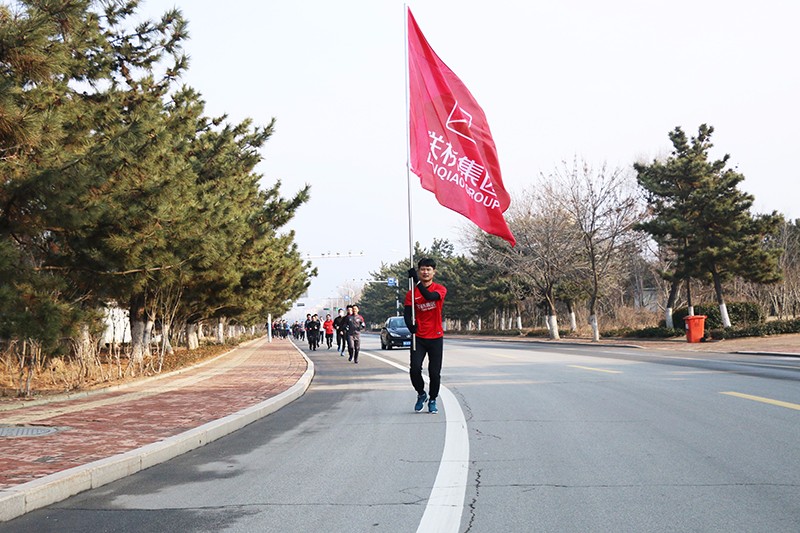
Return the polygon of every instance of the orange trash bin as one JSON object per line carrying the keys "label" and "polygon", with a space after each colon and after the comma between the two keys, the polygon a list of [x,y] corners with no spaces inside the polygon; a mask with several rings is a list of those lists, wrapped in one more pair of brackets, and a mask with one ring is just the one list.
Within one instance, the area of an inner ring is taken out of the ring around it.
{"label": "orange trash bin", "polygon": [[687,316],[684,318],[687,334],[687,339],[689,343],[696,343],[701,342],[704,336],[704,322],[707,316],[703,315],[695,315],[691,316]]}

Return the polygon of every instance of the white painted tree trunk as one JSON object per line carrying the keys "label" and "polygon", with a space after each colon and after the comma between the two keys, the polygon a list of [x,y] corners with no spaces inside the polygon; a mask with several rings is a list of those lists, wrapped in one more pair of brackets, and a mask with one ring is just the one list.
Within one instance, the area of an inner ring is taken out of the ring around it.
{"label": "white painted tree trunk", "polygon": [[479,316],[477,323],[477,330],[480,331],[481,331],[482,325],[482,320]]}
{"label": "white painted tree trunk", "polygon": [[170,339],[170,324],[164,323],[162,326],[162,349],[164,354],[170,355],[174,355],[174,350],[171,344]]}
{"label": "white painted tree trunk", "polygon": [[197,331],[198,339],[201,340],[201,341],[205,339],[204,326],[203,322],[198,322],[197,325]]}
{"label": "white painted tree trunk", "polygon": [[144,356],[149,353],[153,327],[155,322],[149,319],[144,321],[131,319],[131,331],[132,335],[131,342],[132,347],[131,356],[131,361],[135,369],[142,370],[144,367]]}
{"label": "white painted tree trunk", "polygon": [[665,313],[665,322],[666,327],[671,329],[674,328],[673,315],[673,308],[669,307],[667,307]]}
{"label": "white painted tree trunk", "polygon": [[727,308],[724,302],[719,305],[722,323],[724,328],[728,328],[732,326],[728,313]]}
{"label": "white painted tree trunk", "polygon": [[557,315],[550,315],[548,318],[549,324],[548,328],[550,332],[550,338],[556,340],[560,339],[558,328],[558,324]]}
{"label": "white painted tree trunk", "polygon": [[196,350],[199,346],[198,331],[198,327],[197,323],[188,323],[186,327],[187,346],[188,350]]}
{"label": "white painted tree trunk", "polygon": [[695,314],[694,310],[694,306],[689,306],[688,309],[688,316],[694,316]]}
{"label": "white painted tree trunk", "polygon": [[94,364],[94,358],[96,354],[95,345],[90,333],[88,324],[83,324],[80,329],[80,340],[78,344],[78,352],[77,356],[81,360],[83,365],[88,366]]}
{"label": "white painted tree trunk", "polygon": [[143,341],[144,353],[148,355],[151,346],[153,329],[155,324],[153,320],[147,319],[145,325],[143,336]]}
{"label": "white painted tree trunk", "polygon": [[572,332],[578,331],[577,330],[577,324],[576,315],[574,311],[570,311],[569,315],[570,323],[570,328]]}
{"label": "white painted tree trunk", "polygon": [[144,353],[144,347],[143,343],[145,327],[145,322],[131,318],[131,362],[135,370],[143,367]]}
{"label": "white painted tree trunk", "polygon": [[220,317],[218,320],[215,335],[216,333],[216,342],[219,344],[224,344],[225,340],[224,321],[224,317]]}
{"label": "white painted tree trunk", "polygon": [[517,324],[517,329],[521,330],[522,328],[522,318],[521,316],[517,316],[516,320]]}
{"label": "white painted tree trunk", "polygon": [[592,341],[600,341],[599,327],[596,314],[589,317],[589,322],[591,326],[592,330]]}

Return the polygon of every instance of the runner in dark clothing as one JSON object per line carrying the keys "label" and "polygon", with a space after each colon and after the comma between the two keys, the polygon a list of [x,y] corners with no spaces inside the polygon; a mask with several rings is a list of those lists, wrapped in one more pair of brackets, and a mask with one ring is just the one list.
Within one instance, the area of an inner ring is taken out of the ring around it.
{"label": "runner in dark clothing", "polygon": [[[405,299],[404,316],[407,327],[416,337],[410,355],[410,376],[413,387],[417,391],[416,412],[421,412],[427,398],[429,412],[433,414],[438,413],[436,402],[440,388],[443,351],[442,307],[447,290],[444,286],[433,282],[436,264],[434,260],[425,258],[419,261],[418,266],[419,272],[412,268],[408,271],[409,276],[414,282],[413,297],[412,291],[408,291]],[[425,392],[425,384],[422,374],[422,365],[427,354],[428,360],[428,372],[430,380],[430,397]],[[412,306],[413,304],[416,323],[412,322]]]}
{"label": "runner in dark clothing", "polygon": [[318,315],[314,314],[311,318],[306,324],[306,334],[309,344],[309,348],[315,351],[319,343],[319,334],[321,325],[318,318]]}
{"label": "runner in dark clothing", "polygon": [[346,318],[344,309],[340,308],[338,311],[338,316],[334,320],[334,327],[336,334],[337,346],[337,350],[342,357],[346,348],[346,333],[345,324]]}
{"label": "runner in dark clothing", "polygon": [[352,305],[352,313],[347,316],[346,328],[349,357],[348,361],[352,361],[357,364],[360,350],[360,334],[361,330],[365,329],[365,322],[362,316],[358,313],[359,309],[358,305]]}

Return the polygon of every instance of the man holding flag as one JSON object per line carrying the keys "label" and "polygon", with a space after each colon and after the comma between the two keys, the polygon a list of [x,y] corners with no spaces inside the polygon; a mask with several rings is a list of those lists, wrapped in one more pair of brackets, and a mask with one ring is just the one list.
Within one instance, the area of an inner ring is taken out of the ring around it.
{"label": "man holding flag", "polygon": [[[415,412],[421,412],[427,399],[430,414],[438,414],[436,400],[440,388],[443,353],[443,331],[442,308],[447,291],[445,286],[433,282],[436,266],[434,259],[427,258],[419,260],[418,269],[410,268],[408,273],[413,285],[405,297],[404,316],[407,327],[416,338],[411,350],[410,377],[418,396],[415,406]],[[427,354],[428,360],[428,372],[430,381],[429,398],[425,391],[425,384],[422,375],[422,365]]]}
{"label": "man holding flag", "polygon": [[[408,169],[419,177],[423,188],[434,193],[440,204],[465,216],[486,232],[504,239],[513,247],[516,242],[503,217],[511,201],[503,186],[496,149],[484,113],[467,88],[433,51],[418,26],[410,11],[407,7],[407,12],[408,140]],[[440,378],[443,356],[443,340],[442,305],[447,291],[445,287],[433,282],[436,265],[432,259],[422,259],[414,270],[410,179],[409,174],[408,206],[409,210],[410,289],[406,297],[404,316],[407,326],[414,336],[410,356],[410,377],[417,394],[415,411],[421,412],[427,399],[430,413],[438,413],[436,401],[440,387]],[[422,365],[427,354],[430,382],[430,398],[425,394]]]}

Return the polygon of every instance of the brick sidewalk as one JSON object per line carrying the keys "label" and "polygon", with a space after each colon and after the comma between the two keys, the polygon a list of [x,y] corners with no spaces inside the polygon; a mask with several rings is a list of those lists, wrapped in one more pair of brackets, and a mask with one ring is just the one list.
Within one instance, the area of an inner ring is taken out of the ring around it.
{"label": "brick sidewalk", "polygon": [[285,391],[297,383],[307,369],[306,359],[287,341],[276,340],[271,344],[260,338],[207,363],[167,377],[145,380],[124,388],[73,399],[58,401],[0,412],[0,426],[43,426],[60,428],[56,433],[40,436],[0,438],[0,490],[5,490],[36,479],[155,443],[260,403]]}

